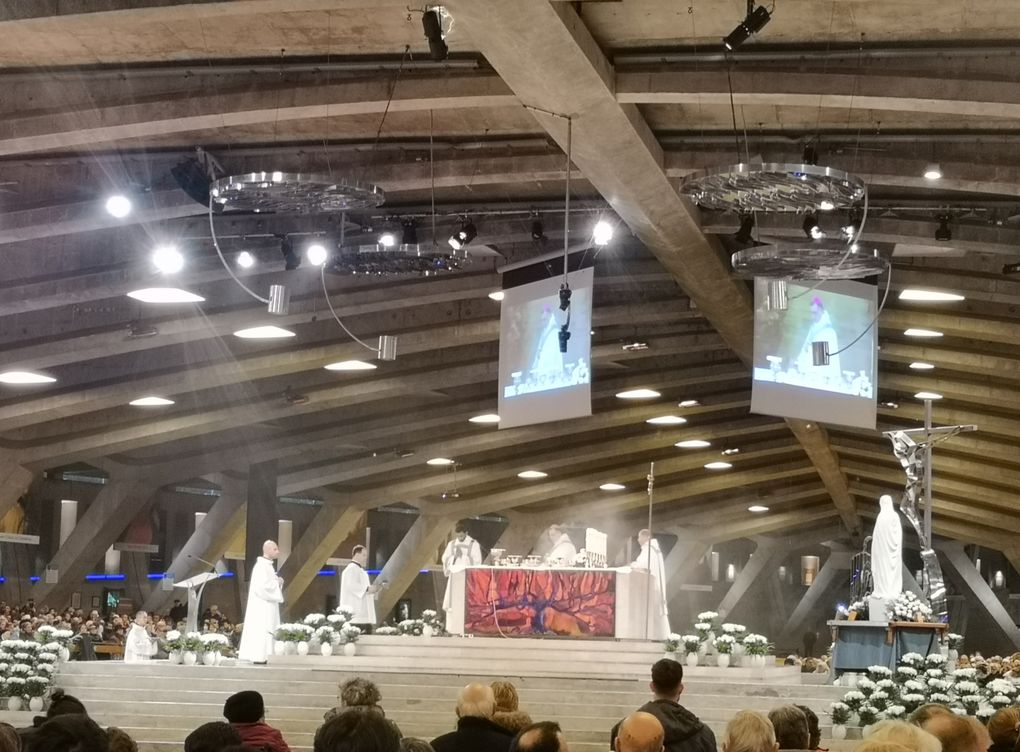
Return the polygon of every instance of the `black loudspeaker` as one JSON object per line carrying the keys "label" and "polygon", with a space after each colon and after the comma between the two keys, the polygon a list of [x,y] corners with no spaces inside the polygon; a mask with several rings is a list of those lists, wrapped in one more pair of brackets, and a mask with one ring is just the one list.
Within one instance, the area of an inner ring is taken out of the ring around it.
{"label": "black loudspeaker", "polygon": [[210,198],[210,188],[211,182],[201,164],[197,160],[191,159],[180,163],[171,168],[170,172],[182,190],[190,197],[198,203],[208,207]]}

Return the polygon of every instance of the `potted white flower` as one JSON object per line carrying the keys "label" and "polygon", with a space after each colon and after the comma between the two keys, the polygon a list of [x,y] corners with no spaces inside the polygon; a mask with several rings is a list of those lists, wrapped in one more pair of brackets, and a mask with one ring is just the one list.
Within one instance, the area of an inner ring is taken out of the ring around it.
{"label": "potted white flower", "polygon": [[844,702],[835,702],[830,705],[830,714],[832,722],[832,738],[840,740],[845,739],[847,731],[846,728],[851,716],[851,708]]}
{"label": "potted white flower", "polygon": [[959,651],[963,648],[964,636],[956,633],[948,633],[947,638],[948,651],[947,655],[948,661],[955,666],[959,658]]}
{"label": "potted white flower", "polygon": [[766,664],[766,656],[769,652],[770,646],[768,639],[763,635],[752,633],[743,638],[742,644],[745,654],[751,658],[751,666],[755,668],[765,668]]}
{"label": "potted white flower", "polygon": [[168,659],[171,664],[178,664],[182,663],[183,644],[183,637],[181,632],[177,630],[168,630],[165,636],[165,641],[164,645],[168,655]]}
{"label": "potted white flower", "polygon": [[424,609],[422,612],[423,629],[422,634],[426,639],[443,633],[444,629],[440,624],[437,611],[430,609]]}
{"label": "potted white flower", "polygon": [[222,655],[230,650],[230,643],[229,639],[226,635],[219,633],[206,633],[201,635],[202,649],[202,662],[206,665],[212,666],[218,664],[222,660]]}
{"label": "potted white flower", "polygon": [[717,654],[717,665],[720,669],[729,667],[731,659],[731,653],[736,642],[736,638],[728,634],[722,634],[715,638],[713,645]]}
{"label": "potted white flower", "polygon": [[336,631],[327,624],[317,628],[313,634],[313,640],[319,644],[320,654],[323,656],[331,656],[333,653],[333,646],[340,643],[340,638]]}
{"label": "potted white flower", "polygon": [[310,627],[314,630],[322,626],[327,623],[327,618],[324,614],[318,613],[307,614],[302,621],[302,623]]}
{"label": "potted white flower", "polygon": [[26,678],[18,675],[12,675],[6,679],[5,686],[8,696],[8,710],[13,711],[20,711],[23,706],[23,696],[25,692]]}
{"label": "potted white flower", "polygon": [[683,640],[680,635],[675,633],[670,633],[663,642],[664,652],[664,658],[671,659],[675,659],[676,653],[679,649]]}
{"label": "potted white flower", "polygon": [[200,633],[196,632],[187,632],[182,639],[182,663],[185,665],[195,665],[198,661],[198,653],[202,650],[203,646]]}
{"label": "potted white flower", "polygon": [[34,712],[41,712],[44,706],[44,699],[50,685],[50,681],[47,676],[38,674],[31,674],[25,678],[24,693],[28,698],[29,702],[29,709]]}
{"label": "potted white flower", "polygon": [[308,655],[310,648],[309,643],[314,632],[313,627],[303,623],[291,625],[297,638],[296,647],[296,654],[303,656]]}
{"label": "potted white flower", "polygon": [[384,625],[375,629],[374,634],[376,636],[400,636],[400,629],[391,625]]}
{"label": "potted white flower", "polygon": [[695,630],[698,635],[701,642],[699,649],[699,655],[703,657],[708,654],[708,648],[711,646],[715,636],[712,630],[712,623],[699,621],[694,624]]}
{"label": "potted white flower", "polygon": [[685,662],[688,667],[695,667],[698,665],[700,656],[699,651],[702,645],[702,640],[697,634],[687,634],[680,637],[681,642],[685,653]]}
{"label": "potted white flower", "polygon": [[341,635],[344,641],[343,648],[344,656],[351,657],[356,654],[356,643],[360,637],[361,633],[361,629],[350,623],[345,623],[341,629]]}

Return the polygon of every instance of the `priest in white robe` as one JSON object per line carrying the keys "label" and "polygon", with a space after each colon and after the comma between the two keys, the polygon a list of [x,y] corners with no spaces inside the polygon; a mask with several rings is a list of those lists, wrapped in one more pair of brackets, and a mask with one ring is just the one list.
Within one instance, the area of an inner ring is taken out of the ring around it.
{"label": "priest in white robe", "polygon": [[376,624],[375,598],[379,588],[371,582],[365,569],[368,559],[368,552],[366,546],[358,545],[352,549],[351,561],[342,572],[340,581],[339,606],[353,612],[351,623],[362,628],[370,628]]}
{"label": "priest in white robe", "polygon": [[664,636],[669,634],[669,629],[664,560],[658,541],[652,537],[649,529],[641,529],[638,534],[638,541],[641,548],[631,567],[649,572],[653,580],[653,588],[659,592],[654,596],[657,600],[657,612],[660,618],[659,628]]}
{"label": "priest in white robe", "polygon": [[577,550],[568,534],[563,530],[561,526],[553,524],[549,527],[548,534],[552,547],[546,557],[547,561],[551,563],[560,563],[566,566],[572,566],[577,553]]}
{"label": "priest in white robe", "polygon": [[146,611],[139,611],[127,633],[124,646],[124,663],[147,661],[156,653],[157,646],[156,642],[149,633],[147,629],[149,619]]}
{"label": "priest in white robe", "polygon": [[275,633],[280,623],[280,605],[284,600],[282,590],[283,580],[277,576],[274,563],[279,555],[279,549],[276,543],[270,540],[263,543],[263,555],[258,557],[251,573],[249,591],[238,655],[239,659],[259,663],[266,663],[268,656],[271,652]]}
{"label": "priest in white robe", "polygon": [[448,612],[454,607],[452,596],[452,575],[470,566],[480,566],[483,559],[480,544],[468,534],[468,525],[466,520],[460,520],[455,527],[455,537],[446,545],[441,559],[444,574],[447,578],[443,606],[444,610]]}

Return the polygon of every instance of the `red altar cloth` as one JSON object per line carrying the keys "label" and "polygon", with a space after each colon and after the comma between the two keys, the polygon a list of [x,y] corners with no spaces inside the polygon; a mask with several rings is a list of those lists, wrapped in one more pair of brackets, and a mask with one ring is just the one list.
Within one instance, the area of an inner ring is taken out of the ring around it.
{"label": "red altar cloth", "polygon": [[549,634],[574,637],[613,637],[615,633],[616,572],[601,570],[554,570],[473,568],[466,571],[464,634],[529,636]]}

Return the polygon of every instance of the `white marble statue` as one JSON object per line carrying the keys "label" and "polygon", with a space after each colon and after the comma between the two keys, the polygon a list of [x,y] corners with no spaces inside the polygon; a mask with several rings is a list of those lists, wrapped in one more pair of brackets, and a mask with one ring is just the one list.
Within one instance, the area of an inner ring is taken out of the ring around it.
{"label": "white marble statue", "polygon": [[879,500],[880,510],[876,520],[871,543],[871,565],[873,584],[873,592],[871,598],[872,612],[870,616],[871,620],[884,620],[884,604],[898,597],[903,592],[902,565],[902,527],[899,514],[894,507],[892,496],[884,495]]}

